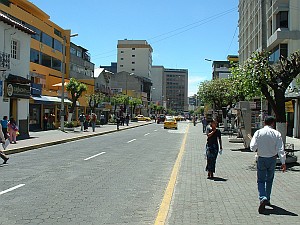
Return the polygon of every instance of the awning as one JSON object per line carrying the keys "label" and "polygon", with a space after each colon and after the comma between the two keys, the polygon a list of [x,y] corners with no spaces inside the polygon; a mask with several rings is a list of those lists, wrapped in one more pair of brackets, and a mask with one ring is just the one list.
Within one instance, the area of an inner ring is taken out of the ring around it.
{"label": "awning", "polygon": [[[61,98],[50,96],[46,96],[40,95],[42,96],[31,96],[32,99],[38,102],[46,102],[50,103],[52,102],[61,103]],[[67,103],[73,103],[70,100],[66,99],[64,99],[64,102]]]}

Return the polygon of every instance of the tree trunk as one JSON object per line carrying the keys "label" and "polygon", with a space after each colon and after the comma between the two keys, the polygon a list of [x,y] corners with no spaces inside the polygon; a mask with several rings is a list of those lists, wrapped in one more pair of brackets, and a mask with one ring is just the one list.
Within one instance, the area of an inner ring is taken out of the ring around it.
{"label": "tree trunk", "polygon": [[72,120],[72,118],[73,112],[69,112],[68,117],[68,122],[69,124]]}
{"label": "tree trunk", "polygon": [[276,130],[278,130],[281,134],[283,143],[285,144],[286,142],[286,138],[287,128],[286,123],[276,122]]}

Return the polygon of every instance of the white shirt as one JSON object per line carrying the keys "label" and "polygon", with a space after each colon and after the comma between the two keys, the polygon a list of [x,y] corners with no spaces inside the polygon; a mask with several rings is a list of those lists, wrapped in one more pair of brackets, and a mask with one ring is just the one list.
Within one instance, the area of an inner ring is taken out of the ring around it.
{"label": "white shirt", "polygon": [[274,157],[277,153],[279,157],[282,164],[285,164],[286,156],[284,149],[281,133],[269,126],[265,126],[261,129],[256,131],[250,143],[250,150],[253,151],[257,150],[257,155],[261,157]]}

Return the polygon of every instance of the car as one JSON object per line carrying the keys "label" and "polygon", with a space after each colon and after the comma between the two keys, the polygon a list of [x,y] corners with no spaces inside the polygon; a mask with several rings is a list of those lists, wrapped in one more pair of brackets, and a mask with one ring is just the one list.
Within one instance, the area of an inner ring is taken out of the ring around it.
{"label": "car", "polygon": [[179,115],[175,117],[176,121],[183,121],[184,119],[184,117],[180,115]]}
{"label": "car", "polygon": [[169,129],[173,128],[177,130],[178,129],[177,122],[175,118],[171,116],[167,116],[164,122],[164,129]]}
{"label": "car", "polygon": [[139,115],[135,117],[138,121],[151,121],[151,118],[143,116],[144,115]]}
{"label": "car", "polygon": [[165,115],[164,114],[160,114],[157,118],[157,121],[158,125],[160,122],[164,122],[165,120]]}

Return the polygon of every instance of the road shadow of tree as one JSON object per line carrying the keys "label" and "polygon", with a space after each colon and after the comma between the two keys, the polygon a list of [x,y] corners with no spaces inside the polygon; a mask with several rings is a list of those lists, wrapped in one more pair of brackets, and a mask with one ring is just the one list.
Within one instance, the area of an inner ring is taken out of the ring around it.
{"label": "road shadow of tree", "polygon": [[291,212],[275,205],[271,205],[270,207],[272,208],[266,208],[264,212],[261,214],[266,215],[278,215],[293,216],[298,216],[298,214]]}
{"label": "road shadow of tree", "polygon": [[[294,163],[285,164],[287,165],[287,169],[286,172],[300,172],[300,163],[296,162]],[[254,164],[248,166],[247,169],[252,171],[256,171],[257,169],[256,163],[252,163]],[[281,165],[279,164],[277,164],[275,169],[276,173],[277,171],[280,172],[281,170]]]}

